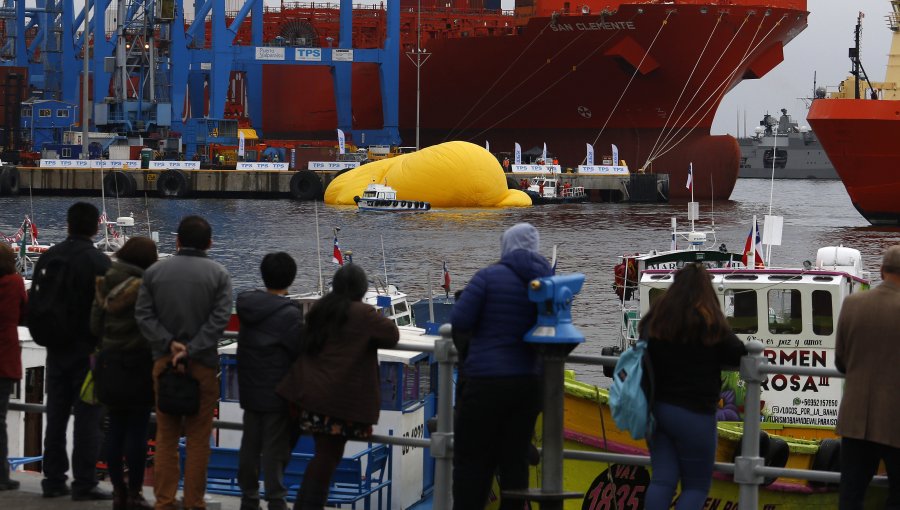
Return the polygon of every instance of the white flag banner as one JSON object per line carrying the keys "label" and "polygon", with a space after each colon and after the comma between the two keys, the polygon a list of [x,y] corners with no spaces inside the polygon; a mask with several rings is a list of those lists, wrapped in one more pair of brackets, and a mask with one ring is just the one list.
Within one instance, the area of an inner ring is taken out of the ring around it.
{"label": "white flag banner", "polygon": [[344,133],[341,129],[337,129],[338,140],[339,148],[339,154],[345,154],[345,137]]}
{"label": "white flag banner", "polygon": [[542,150],[541,158],[542,162],[546,162],[547,156],[547,146],[545,142],[543,145],[543,152]]}
{"label": "white flag banner", "polygon": [[521,158],[522,154],[521,147],[519,143],[515,143],[514,154],[514,164],[517,165],[521,165]]}
{"label": "white flag banner", "polygon": [[490,151],[490,146],[489,141],[486,140],[485,144],[485,148],[489,153]]}
{"label": "white flag banner", "polygon": [[245,137],[244,132],[239,130],[239,138],[238,155],[242,157],[245,155]]}
{"label": "white flag banner", "polygon": [[594,150],[592,145],[590,144],[586,144],[587,148],[586,165],[589,166],[593,166],[594,164]]}
{"label": "white flag banner", "polygon": [[617,146],[614,144],[611,145],[612,153],[612,162],[613,166],[617,166],[620,164],[619,161],[619,152]]}

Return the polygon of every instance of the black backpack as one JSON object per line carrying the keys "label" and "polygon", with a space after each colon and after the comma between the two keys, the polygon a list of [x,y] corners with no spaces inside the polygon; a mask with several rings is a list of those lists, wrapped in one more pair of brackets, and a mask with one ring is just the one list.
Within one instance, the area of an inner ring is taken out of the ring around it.
{"label": "black backpack", "polygon": [[43,254],[39,260],[40,270],[33,273],[26,320],[31,336],[36,344],[49,348],[59,347],[66,344],[66,340],[84,328],[79,323],[78,310],[76,292],[76,271],[71,261],[92,247],[88,246],[83,249],[71,252],[51,250]]}

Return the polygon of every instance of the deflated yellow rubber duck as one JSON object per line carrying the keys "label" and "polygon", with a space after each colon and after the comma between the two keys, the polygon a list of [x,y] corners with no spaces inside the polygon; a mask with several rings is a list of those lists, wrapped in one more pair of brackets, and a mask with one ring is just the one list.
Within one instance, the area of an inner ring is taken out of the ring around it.
{"label": "deflated yellow rubber duck", "polygon": [[496,158],[481,146],[461,141],[453,141],[421,149],[416,152],[365,164],[340,175],[329,184],[325,192],[324,203],[334,205],[354,205],[354,196],[359,196],[371,182],[386,184],[396,190],[398,200],[413,200],[429,202],[432,207],[524,207],[533,205],[530,197],[522,191],[508,189],[506,176]]}

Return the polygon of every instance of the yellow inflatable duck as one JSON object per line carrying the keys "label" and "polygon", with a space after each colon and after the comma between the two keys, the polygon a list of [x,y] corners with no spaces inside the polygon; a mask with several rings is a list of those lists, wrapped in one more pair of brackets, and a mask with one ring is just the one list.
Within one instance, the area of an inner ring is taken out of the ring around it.
{"label": "yellow inflatable duck", "polygon": [[526,207],[532,205],[530,197],[522,191],[508,189],[506,176],[496,158],[481,146],[461,141],[454,141],[428,147],[415,152],[366,164],[342,174],[333,180],[326,189],[324,199],[326,204],[337,205],[354,205],[354,197],[362,195],[364,189],[372,182],[385,184],[397,191],[397,199],[430,202],[432,207]]}

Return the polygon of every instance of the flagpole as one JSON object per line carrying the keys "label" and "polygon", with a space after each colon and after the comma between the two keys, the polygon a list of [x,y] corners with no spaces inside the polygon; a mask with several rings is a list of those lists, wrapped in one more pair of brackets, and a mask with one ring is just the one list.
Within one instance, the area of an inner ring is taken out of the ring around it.
{"label": "flagpole", "polygon": [[319,294],[322,295],[324,294],[323,289],[323,280],[320,247],[321,242],[318,218],[317,211],[317,201],[314,200],[314,212],[316,233],[316,237],[317,243],[316,242],[317,254],[318,269],[319,281]]}

